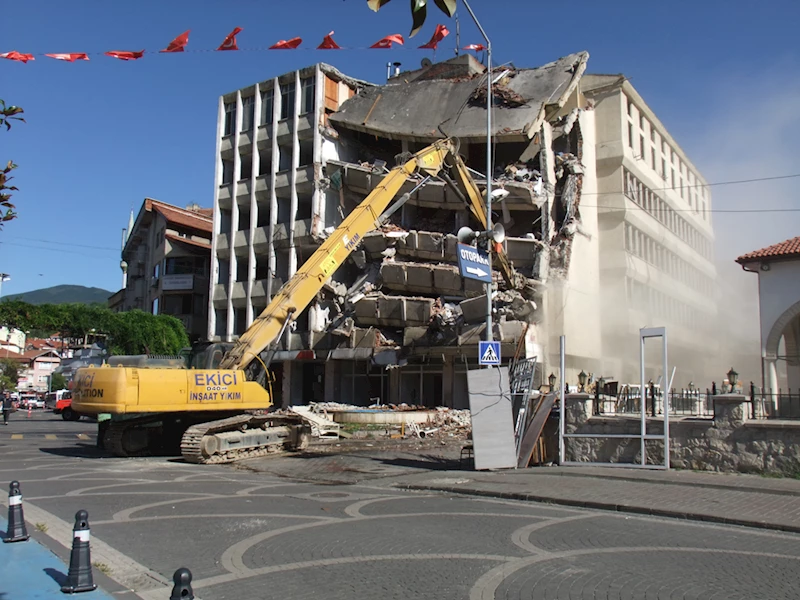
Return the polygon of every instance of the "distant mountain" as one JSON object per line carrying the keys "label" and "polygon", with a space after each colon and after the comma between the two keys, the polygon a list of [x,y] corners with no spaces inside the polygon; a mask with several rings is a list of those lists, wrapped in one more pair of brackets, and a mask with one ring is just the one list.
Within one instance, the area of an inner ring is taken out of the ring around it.
{"label": "distant mountain", "polygon": [[74,285],[60,285],[2,297],[1,301],[12,300],[21,300],[30,304],[38,305],[44,304],[83,303],[88,304],[97,303],[106,304],[112,292],[99,288]]}

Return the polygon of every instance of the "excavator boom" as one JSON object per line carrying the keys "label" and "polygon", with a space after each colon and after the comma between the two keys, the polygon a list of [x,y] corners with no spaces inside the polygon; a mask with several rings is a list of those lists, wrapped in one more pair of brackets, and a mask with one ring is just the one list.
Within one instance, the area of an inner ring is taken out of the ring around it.
{"label": "excavator boom", "polygon": [[405,163],[394,168],[381,182],[324,242],[281,289],[268,305],[225,356],[219,365],[221,369],[245,369],[264,349],[277,340],[292,314],[299,315],[311,302],[329,278],[355,249],[365,234],[379,227],[378,219],[409,178],[419,170],[433,177],[440,172],[448,156],[457,156],[454,143],[449,138],[437,142],[414,155]]}

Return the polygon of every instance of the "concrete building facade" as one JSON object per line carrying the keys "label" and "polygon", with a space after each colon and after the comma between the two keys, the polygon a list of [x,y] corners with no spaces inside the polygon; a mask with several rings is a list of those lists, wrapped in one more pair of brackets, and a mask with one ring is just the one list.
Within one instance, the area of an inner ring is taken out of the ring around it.
{"label": "concrete building facade", "polygon": [[212,222],[211,210],[192,205],[184,209],[148,197],[126,233],[122,251],[123,288],[108,299],[113,311],[138,309],[154,314],[170,314],[182,321],[191,340],[203,339],[206,335]]}
{"label": "concrete building facade", "polygon": [[597,195],[589,200],[598,207],[599,236],[603,371],[637,382],[639,367],[637,334],[640,327],[667,326],[669,363],[677,368],[675,385],[679,385],[711,375],[712,360],[719,350],[713,328],[717,325],[716,270],[714,262],[714,236],[711,218],[712,199],[706,181],[634,87],[622,75],[585,75],[581,82],[582,93],[593,105],[596,127]]}
{"label": "concrete building facade", "polygon": [[[385,85],[376,86],[347,77],[323,63],[221,96],[219,107],[211,294],[208,334],[211,339],[232,340],[241,334],[322,240],[376,186],[393,165],[445,135],[460,140],[459,151],[482,189],[486,183],[486,69],[470,55],[393,75]],[[678,235],[692,235],[680,221],[642,223],[643,210],[626,225],[610,226],[611,189],[618,204],[630,201],[626,180],[648,181],[622,145],[617,160],[605,149],[614,128],[606,99],[581,89],[589,54],[582,51],[535,69],[499,68],[494,75],[494,186],[509,193],[493,210],[493,221],[503,223],[507,234],[503,247],[517,274],[511,285],[495,273],[494,338],[501,341],[504,363],[513,356],[536,357],[541,365],[535,383],[539,385],[557,362],[558,335],[568,336],[567,379],[575,384],[579,370],[623,379],[634,364],[615,348],[618,337],[636,351],[638,327],[653,324],[637,317],[633,293],[626,292],[626,279],[643,280],[627,266],[626,239],[631,248],[656,247],[632,230],[681,241],[684,260],[689,261],[689,245]],[[467,406],[466,371],[477,366],[477,342],[484,337],[486,300],[482,283],[460,278],[456,265],[456,233],[461,226],[479,227],[461,200],[442,180],[421,187],[381,229],[371,232],[280,342],[274,363],[283,405],[317,400]],[[677,281],[694,302],[691,286],[665,270],[679,258],[655,249],[664,272],[652,288],[666,294]],[[604,294],[623,286],[618,309],[627,330],[606,325]],[[703,181],[683,157],[675,166],[689,184]],[[631,87],[630,96],[647,108]],[[620,110],[616,127],[624,132]],[[677,320],[656,323],[677,327]],[[664,130],[664,139],[680,150]],[[410,180],[400,193],[415,187]]]}

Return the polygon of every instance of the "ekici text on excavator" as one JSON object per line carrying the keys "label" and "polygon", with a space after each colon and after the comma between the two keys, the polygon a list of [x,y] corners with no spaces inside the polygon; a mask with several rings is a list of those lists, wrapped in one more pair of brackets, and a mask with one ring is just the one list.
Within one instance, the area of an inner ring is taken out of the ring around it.
{"label": "ekici text on excavator", "polygon": [[[180,357],[128,356],[111,357],[106,365],[79,369],[73,383],[73,409],[85,415],[110,414],[103,437],[104,447],[117,456],[135,456],[153,453],[178,454],[193,463],[222,463],[288,450],[303,450],[310,441],[310,428],[299,416],[271,413],[269,359],[290,323],[308,307],[332,275],[354,251],[365,234],[378,228],[411,197],[407,192],[390,205],[407,180],[415,183],[414,192],[432,178],[441,178],[454,188],[474,217],[485,229],[487,222],[482,196],[458,153],[457,141],[444,138],[411,156],[387,174],[377,187],[355,208],[286,283],[235,343],[203,343]],[[515,276],[505,256],[497,246],[495,264],[510,285]]]}

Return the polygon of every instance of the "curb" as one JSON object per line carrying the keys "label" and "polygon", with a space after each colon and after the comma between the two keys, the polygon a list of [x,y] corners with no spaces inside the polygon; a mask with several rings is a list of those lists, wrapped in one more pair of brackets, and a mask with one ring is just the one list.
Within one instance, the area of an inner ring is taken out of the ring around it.
{"label": "curb", "polygon": [[800,533],[800,526],[788,525],[732,518],[696,513],[688,513],[666,509],[656,509],[637,506],[620,505],[611,503],[570,499],[515,492],[498,492],[469,488],[461,488],[450,486],[428,486],[421,484],[399,484],[393,487],[410,490],[447,492],[460,495],[496,498],[527,501],[566,506],[635,514],[738,526],[760,529],[796,533]]}

